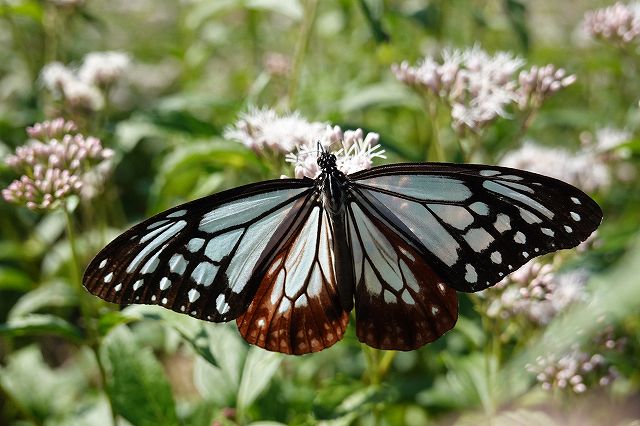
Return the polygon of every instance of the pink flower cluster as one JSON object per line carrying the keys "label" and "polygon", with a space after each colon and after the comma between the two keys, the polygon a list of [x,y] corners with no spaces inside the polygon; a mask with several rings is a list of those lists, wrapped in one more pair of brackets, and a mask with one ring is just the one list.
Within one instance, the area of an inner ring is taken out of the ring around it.
{"label": "pink flower cluster", "polygon": [[583,24],[585,30],[591,37],[622,44],[626,44],[637,41],[640,36],[640,3],[635,2],[628,4],[618,2],[611,6],[589,11],[585,14]]}
{"label": "pink flower cluster", "polygon": [[543,100],[559,90],[575,82],[575,76],[569,75],[563,70],[550,65],[518,71],[524,64],[524,60],[507,52],[501,52],[491,55],[476,45],[472,48],[464,50],[443,50],[441,62],[428,55],[414,67],[405,61],[391,66],[397,79],[408,85],[434,95],[450,109],[453,128],[459,131],[466,129],[478,132],[499,117],[508,117],[508,107],[513,104],[522,110],[533,108],[539,108]]}
{"label": "pink flower cluster", "polygon": [[58,119],[48,122],[39,123],[26,130],[32,138],[27,144],[16,149],[15,155],[8,156],[5,160],[6,164],[23,174],[20,178],[12,182],[2,193],[3,198],[9,202],[26,205],[31,210],[56,208],[60,201],[71,195],[76,194],[87,197],[95,193],[95,186],[101,183],[111,167],[110,160],[113,155],[113,150],[103,148],[99,139],[91,136],[87,137],[77,132],[74,122]]}

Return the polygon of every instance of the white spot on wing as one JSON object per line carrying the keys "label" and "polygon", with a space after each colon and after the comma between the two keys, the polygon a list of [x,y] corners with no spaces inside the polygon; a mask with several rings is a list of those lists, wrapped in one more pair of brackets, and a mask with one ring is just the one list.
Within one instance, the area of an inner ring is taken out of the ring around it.
{"label": "white spot on wing", "polygon": [[415,276],[403,259],[400,259],[399,264],[402,272],[406,281],[407,286],[415,292],[420,292],[420,287]]}
{"label": "white spot on wing", "polygon": [[470,283],[476,283],[477,281],[478,276],[476,271],[474,267],[470,264],[466,264],[465,269],[465,280]]}
{"label": "white spot on wing", "polygon": [[168,300],[166,297],[162,299],[161,302],[163,304],[167,304]]}
{"label": "white spot on wing", "polygon": [[366,288],[369,293],[374,296],[379,295],[382,290],[382,287],[377,277],[371,267],[368,261],[364,264],[364,275]]}
{"label": "white spot on wing", "polygon": [[273,288],[272,289],[270,301],[274,306],[282,297],[283,290],[286,273],[284,269],[281,269],[277,277]]}
{"label": "white spot on wing", "polygon": [[107,260],[108,259],[104,259],[100,262],[99,267],[100,269],[104,268],[106,266]]}
{"label": "white spot on wing", "polygon": [[402,293],[401,297],[404,302],[410,305],[414,305],[415,304],[415,300],[413,298],[406,289],[402,292]]}
{"label": "white spot on wing", "polygon": [[580,215],[578,213],[574,212],[570,212],[570,214],[573,220],[576,221],[580,221],[581,219]]}
{"label": "white spot on wing", "polygon": [[514,241],[517,243],[521,244],[525,244],[526,242],[526,236],[520,231],[518,231],[514,236]]}
{"label": "white spot on wing", "polygon": [[467,243],[474,251],[479,253],[487,248],[494,240],[492,236],[488,232],[482,228],[472,228],[463,237]]}
{"label": "white spot on wing", "polygon": [[147,230],[151,230],[161,226],[163,226],[168,223],[169,223],[169,220],[164,219],[166,220],[161,220],[153,223],[148,226],[147,225]]}
{"label": "white spot on wing", "polygon": [[481,170],[480,173],[481,176],[489,177],[490,176],[495,176],[499,174],[500,174],[500,172],[495,170],[491,170],[487,169],[488,170]]}
{"label": "white spot on wing", "polygon": [[140,279],[133,284],[133,290],[135,291],[139,289],[142,285],[144,280]]}
{"label": "white spot on wing", "polygon": [[278,311],[278,313],[282,314],[288,311],[291,307],[291,303],[289,299],[285,297],[281,300]]}
{"label": "white spot on wing", "polygon": [[112,282],[111,281],[113,277],[113,272],[111,272],[105,276],[103,280],[104,280],[105,284],[106,283]]}
{"label": "white spot on wing", "polygon": [[198,264],[194,269],[191,275],[191,277],[198,285],[202,285],[206,287],[210,286],[213,282],[216,276],[218,270],[218,266],[205,261]]}
{"label": "white spot on wing", "polygon": [[172,283],[171,282],[167,277],[163,277],[160,281],[159,286],[161,288],[159,289],[164,291],[170,287]]}
{"label": "white spot on wing", "polygon": [[539,217],[525,209],[521,208],[519,208],[520,214],[523,219],[524,220],[529,224],[537,223],[541,223],[542,221]]}
{"label": "white spot on wing", "polygon": [[501,213],[497,215],[496,221],[494,224],[494,226],[498,232],[502,233],[506,231],[511,229],[510,220],[509,216],[503,213]]}
{"label": "white spot on wing", "polygon": [[[163,244],[178,233],[182,229],[186,226],[187,222],[183,220],[174,224],[156,237],[140,251],[132,261],[127,268],[127,272],[130,273],[136,269],[141,261]],[[151,234],[148,234],[140,240],[143,244]],[[158,231],[164,228],[160,228],[156,231]]]}
{"label": "white spot on wing", "polygon": [[469,206],[470,209],[476,213],[480,215],[488,215],[489,213],[489,208],[487,204],[482,202],[475,202]]}
{"label": "white spot on wing", "polygon": [[220,293],[216,299],[216,310],[220,313],[222,314],[223,312],[224,306],[226,303],[225,295]]}
{"label": "white spot on wing", "polygon": [[190,252],[194,253],[200,250],[201,248],[204,244],[204,239],[200,238],[192,238],[187,244],[187,248]]}
{"label": "white spot on wing", "polygon": [[496,251],[494,251],[491,255],[490,257],[493,263],[500,264],[502,261],[502,257],[500,252]]}
{"label": "white spot on wing", "polygon": [[579,199],[575,197],[571,197],[572,202],[575,204],[580,205],[581,203]]}
{"label": "white spot on wing", "polygon": [[183,256],[179,253],[175,253],[171,258],[169,262],[170,271],[176,273],[180,275],[184,274],[185,270],[186,270],[187,262]]}
{"label": "white spot on wing", "polygon": [[483,185],[486,189],[496,193],[513,199],[519,201],[536,210],[550,219],[554,218],[554,213],[550,210],[532,198],[496,182],[484,180]]}
{"label": "white spot on wing", "polygon": [[567,233],[572,233],[573,231],[573,229],[569,226],[565,225],[564,228]]}
{"label": "white spot on wing", "polygon": [[184,209],[178,210],[166,216],[169,218],[175,218],[183,216],[186,214],[187,210]]}
{"label": "white spot on wing", "polygon": [[384,299],[385,303],[397,303],[397,298],[394,294],[387,290],[384,290]]}
{"label": "white spot on wing", "polygon": [[308,305],[308,301],[306,295],[303,294],[297,299],[294,305],[295,309],[296,308],[304,307]]}
{"label": "white spot on wing", "polygon": [[157,299],[158,298],[154,295],[151,296],[151,301],[154,301],[154,303]]}
{"label": "white spot on wing", "polygon": [[555,233],[554,232],[554,231],[548,228],[541,228],[542,233],[543,233],[549,236],[553,237]]}
{"label": "white spot on wing", "polygon": [[120,291],[122,287],[122,283],[117,284],[114,288],[115,292],[119,292]]}
{"label": "white spot on wing", "polygon": [[215,261],[220,261],[222,258],[230,253],[240,237],[243,231],[240,229],[221,235],[209,240],[205,249],[205,255]]}
{"label": "white spot on wing", "polygon": [[429,204],[428,207],[443,221],[447,224],[456,228],[462,230],[472,224],[474,219],[473,215],[465,208],[461,206],[433,204]]}
{"label": "white spot on wing", "polygon": [[147,261],[140,271],[141,274],[153,273],[159,264],[159,255],[162,251],[159,251]]}
{"label": "white spot on wing", "polygon": [[373,187],[387,190],[422,200],[435,201],[463,201],[469,198],[472,194],[469,188],[460,180],[441,176],[421,175],[415,175],[406,181],[399,181],[396,176],[381,176],[358,180],[358,183],[369,185]]}
{"label": "white spot on wing", "polygon": [[193,303],[200,298],[200,293],[195,289],[190,289],[188,293],[188,299],[190,303]]}

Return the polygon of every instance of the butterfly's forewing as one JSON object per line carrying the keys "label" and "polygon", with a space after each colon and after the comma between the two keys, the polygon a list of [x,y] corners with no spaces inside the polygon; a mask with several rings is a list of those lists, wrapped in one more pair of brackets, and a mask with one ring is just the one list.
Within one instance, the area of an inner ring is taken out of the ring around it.
{"label": "butterfly's forewing", "polygon": [[426,263],[417,249],[386,222],[384,218],[356,198],[348,205],[349,243],[354,257],[356,332],[359,340],[374,348],[400,350],[412,350],[435,340],[455,325],[457,318],[457,298],[455,290],[446,285],[444,280]]}
{"label": "butterfly's forewing", "polygon": [[256,276],[260,281],[258,289],[247,311],[236,320],[241,334],[248,342],[269,350],[292,354],[301,354],[319,351],[332,345],[341,339],[347,326],[349,313],[341,306],[334,269],[335,260],[331,246],[332,237],[331,224],[319,200],[307,206],[299,209],[302,213],[292,220],[285,221],[280,229],[289,229],[289,238],[280,238],[281,231],[275,232],[272,246],[277,247],[275,256],[267,255],[273,260],[261,270],[256,270]]}
{"label": "butterfly's forewing", "polygon": [[309,198],[313,191],[313,181],[288,179],[262,182],[226,191],[181,205],[159,214],[133,227],[106,246],[92,261],[85,272],[84,285],[90,292],[108,301],[121,304],[156,304],[209,321],[228,321],[235,318],[246,310],[257,289],[256,283],[249,281],[262,252],[270,240],[275,230],[296,206],[298,200]]}
{"label": "butterfly's forewing", "polygon": [[459,291],[474,292],[487,288],[534,257],[564,248],[574,247],[587,238],[598,227],[603,213],[593,200],[577,188],[555,179],[520,170],[491,166],[426,163],[383,166],[351,175],[351,189],[359,201],[385,217],[402,238],[420,248],[423,257],[446,284]]}

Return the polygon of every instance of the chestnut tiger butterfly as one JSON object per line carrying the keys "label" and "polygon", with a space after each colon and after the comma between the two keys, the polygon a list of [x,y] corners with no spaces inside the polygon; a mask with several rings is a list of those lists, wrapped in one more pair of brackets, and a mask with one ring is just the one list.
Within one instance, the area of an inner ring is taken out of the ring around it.
{"label": "chestnut tiger butterfly", "polygon": [[346,175],[337,169],[335,156],[323,150],[317,160],[322,173],[315,179],[276,179],[242,186],[179,205],[139,223],[113,240],[92,260],[84,274],[84,286],[95,295],[117,304],[154,304],[215,323],[235,320],[244,339],[265,349],[290,354],[316,352],[335,344],[344,334],[351,310],[355,308],[356,334],[361,342],[378,349],[411,350],[434,341],[454,326],[459,312],[456,291],[476,292],[492,286],[532,258],[561,249],[574,247],[584,240],[599,226],[603,214],[595,201],[575,187],[558,180],[522,170],[474,164],[414,163],[386,165]]}

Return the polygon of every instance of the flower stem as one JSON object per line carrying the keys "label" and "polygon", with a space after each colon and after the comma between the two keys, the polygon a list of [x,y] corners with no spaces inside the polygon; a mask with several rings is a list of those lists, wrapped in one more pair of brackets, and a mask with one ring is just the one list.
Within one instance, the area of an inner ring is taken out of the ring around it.
{"label": "flower stem", "polygon": [[316,15],[319,0],[307,0],[300,32],[300,36],[297,44],[295,50],[293,62],[293,66],[289,83],[287,97],[287,105],[288,109],[294,109],[296,105],[296,99],[299,82],[305,55],[307,51]]}
{"label": "flower stem", "polygon": [[363,345],[364,354],[367,362],[367,378],[371,385],[378,385],[382,382],[388,371],[397,353],[396,351],[383,351],[369,347],[370,346]]}
{"label": "flower stem", "polygon": [[427,96],[424,96],[425,108],[428,112],[430,120],[430,125],[431,135],[430,142],[426,150],[426,161],[432,161],[441,162],[445,161],[445,155],[441,144],[438,126],[438,108],[437,99],[431,99]]}
{"label": "flower stem", "polygon": [[114,407],[113,401],[109,393],[106,389],[107,378],[106,375],[106,370],[99,354],[99,340],[98,331],[95,327],[91,314],[91,307],[82,286],[80,272],[80,265],[77,248],[72,216],[68,204],[64,202],[63,209],[65,215],[67,236],[70,247],[72,262],[72,276],[73,284],[76,289],[81,314],[87,336],[88,344],[95,356],[102,382],[109,404],[112,423],[113,426],[117,426],[117,416]]}

